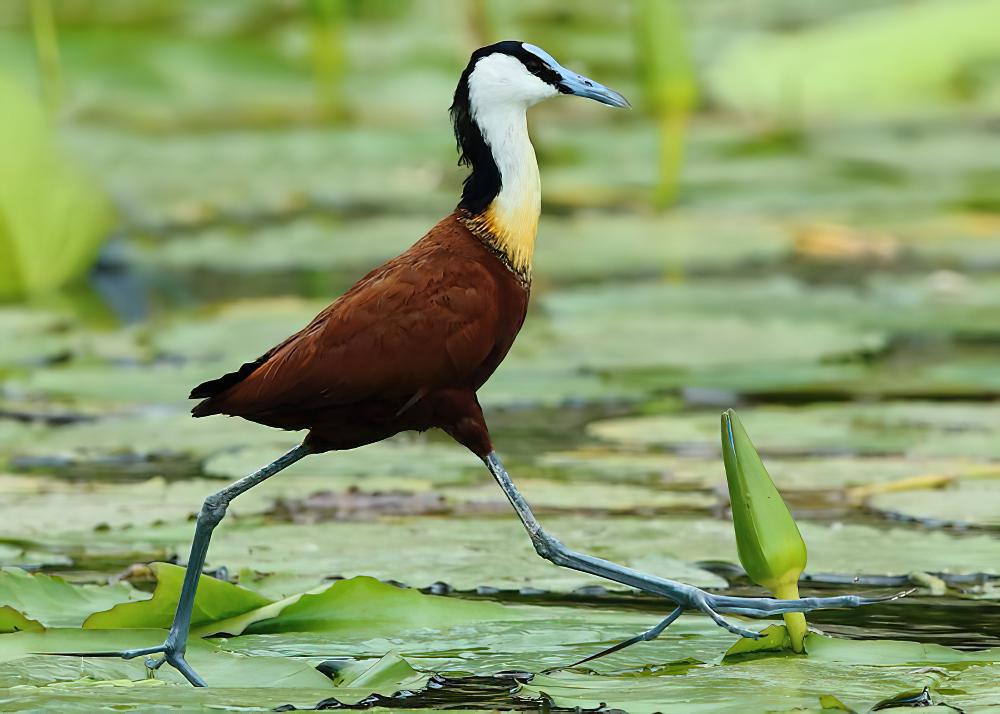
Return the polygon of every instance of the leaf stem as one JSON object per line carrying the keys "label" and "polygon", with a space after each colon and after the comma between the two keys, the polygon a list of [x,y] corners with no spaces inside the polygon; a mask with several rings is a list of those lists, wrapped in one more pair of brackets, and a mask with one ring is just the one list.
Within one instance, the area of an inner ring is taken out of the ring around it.
{"label": "leaf stem", "polygon": [[[804,641],[808,631],[808,626],[803,613],[787,613],[783,615],[793,652],[804,653]],[[776,586],[773,594],[780,599],[799,599],[798,582],[793,582],[786,585]]]}

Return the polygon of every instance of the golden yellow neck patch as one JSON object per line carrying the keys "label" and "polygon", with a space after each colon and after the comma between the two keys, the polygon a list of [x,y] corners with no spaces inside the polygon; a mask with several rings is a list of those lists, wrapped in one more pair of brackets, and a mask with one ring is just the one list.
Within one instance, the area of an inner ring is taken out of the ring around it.
{"label": "golden yellow neck patch", "polygon": [[474,216],[467,216],[463,222],[479,237],[503,255],[517,273],[530,277],[539,216],[538,211],[525,207],[510,213],[500,212],[494,201],[484,213]]}
{"label": "golden yellow neck patch", "polygon": [[463,216],[467,227],[499,253],[515,272],[526,278],[530,278],[534,247],[540,211],[540,177],[536,158],[528,133],[524,104],[502,103],[477,110],[474,116],[493,158],[499,178],[499,190],[484,210]]}
{"label": "golden yellow neck patch", "polygon": [[466,217],[466,225],[503,255],[517,273],[530,278],[540,212],[540,180],[534,153],[528,143],[528,152],[522,155],[516,171],[508,170],[503,177],[502,188],[496,197],[481,214]]}

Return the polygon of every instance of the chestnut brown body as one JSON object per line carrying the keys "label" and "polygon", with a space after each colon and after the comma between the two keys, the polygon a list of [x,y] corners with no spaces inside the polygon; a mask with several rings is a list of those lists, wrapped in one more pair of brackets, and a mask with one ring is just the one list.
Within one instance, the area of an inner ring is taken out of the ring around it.
{"label": "chestnut brown body", "polygon": [[493,449],[476,393],[505,357],[523,323],[529,299],[528,279],[514,272],[493,249],[466,227],[457,211],[441,221],[407,251],[370,272],[297,333],[239,370],[195,387],[190,397],[204,399],[192,411],[197,417],[223,413],[281,429],[310,431],[305,441],[313,452],[347,449],[376,442],[403,431],[441,428],[482,458]]}

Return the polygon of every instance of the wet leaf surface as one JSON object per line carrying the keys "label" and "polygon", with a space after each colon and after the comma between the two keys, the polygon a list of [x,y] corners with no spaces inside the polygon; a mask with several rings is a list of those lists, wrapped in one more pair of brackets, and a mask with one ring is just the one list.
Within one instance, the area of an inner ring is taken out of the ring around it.
{"label": "wet leaf surface", "polygon": [[935,489],[921,489],[876,495],[868,502],[872,508],[900,519],[909,519],[933,525],[975,526],[1000,527],[1000,482],[993,480],[958,480],[953,484]]}
{"label": "wet leaf surface", "polygon": [[[989,403],[886,402],[879,404],[832,404],[803,407],[764,407],[744,411],[747,423],[754,429],[762,453],[785,454],[842,454],[901,455],[921,457],[991,457],[996,455],[996,435],[1000,428],[1000,409]],[[635,446],[658,446],[674,450],[692,450],[704,453],[717,453],[716,416],[712,413],[694,415],[647,416],[594,423],[588,431],[596,437]]]}

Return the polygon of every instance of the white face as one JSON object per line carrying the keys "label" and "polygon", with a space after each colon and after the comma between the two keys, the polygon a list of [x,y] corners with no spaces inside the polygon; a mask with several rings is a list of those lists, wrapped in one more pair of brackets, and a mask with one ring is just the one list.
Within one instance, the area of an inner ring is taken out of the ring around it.
{"label": "white face", "polygon": [[470,104],[476,114],[488,107],[495,107],[503,105],[521,107],[525,108],[558,94],[558,89],[535,76],[516,58],[506,54],[496,53],[483,58],[478,61],[468,79]]}

